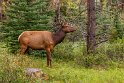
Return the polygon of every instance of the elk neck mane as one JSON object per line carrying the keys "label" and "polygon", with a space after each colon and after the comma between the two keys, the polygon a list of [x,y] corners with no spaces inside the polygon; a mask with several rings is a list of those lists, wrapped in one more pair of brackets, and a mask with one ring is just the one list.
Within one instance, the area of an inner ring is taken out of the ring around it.
{"label": "elk neck mane", "polygon": [[56,46],[59,42],[60,44],[64,39],[66,35],[66,34],[62,29],[61,27],[60,29],[53,34],[53,40]]}

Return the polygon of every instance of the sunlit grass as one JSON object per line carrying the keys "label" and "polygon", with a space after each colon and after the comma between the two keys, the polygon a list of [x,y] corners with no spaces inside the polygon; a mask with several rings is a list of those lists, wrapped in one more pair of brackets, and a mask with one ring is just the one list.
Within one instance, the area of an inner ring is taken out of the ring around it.
{"label": "sunlit grass", "polygon": [[[5,48],[3,43],[0,43],[0,77],[3,77],[1,78],[0,79],[0,83],[4,81],[5,83],[9,83],[11,80],[11,83],[43,83],[41,82],[46,83],[46,82],[49,83],[124,83],[124,69],[120,68],[107,69],[101,68],[100,69],[96,67],[95,69],[88,69],[76,64],[74,61],[70,61],[66,62],[63,60],[57,60],[57,58],[53,58],[52,64],[53,64],[52,68],[46,67],[46,57],[42,58],[38,57],[25,55],[26,56],[15,55],[7,53],[7,49]],[[28,79],[25,77],[24,72],[23,72],[25,68],[39,68],[45,73],[49,76],[49,80],[42,80],[42,82],[38,80],[34,80]],[[7,80],[8,78],[8,82]],[[8,71],[10,72],[7,72]]]}

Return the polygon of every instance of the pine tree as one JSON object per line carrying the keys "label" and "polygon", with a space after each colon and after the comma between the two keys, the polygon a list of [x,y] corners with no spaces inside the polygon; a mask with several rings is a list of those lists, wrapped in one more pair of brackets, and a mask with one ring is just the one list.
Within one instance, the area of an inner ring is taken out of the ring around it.
{"label": "pine tree", "polygon": [[7,19],[5,23],[4,22],[4,27],[7,39],[7,47],[9,48],[10,52],[15,53],[19,47],[18,42],[18,37],[23,31],[30,30],[45,30],[50,28],[50,19],[53,14],[51,10],[50,12],[48,9],[48,1],[46,0],[12,0],[11,3],[10,8],[9,6],[6,13]]}

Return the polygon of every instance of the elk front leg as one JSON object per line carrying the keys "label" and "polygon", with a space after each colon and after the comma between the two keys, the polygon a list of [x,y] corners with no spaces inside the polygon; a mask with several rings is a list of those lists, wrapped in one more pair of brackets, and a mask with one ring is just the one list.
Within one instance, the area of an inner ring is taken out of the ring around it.
{"label": "elk front leg", "polygon": [[49,48],[46,50],[47,54],[47,66],[48,66],[52,67],[51,60],[52,62],[51,52]]}

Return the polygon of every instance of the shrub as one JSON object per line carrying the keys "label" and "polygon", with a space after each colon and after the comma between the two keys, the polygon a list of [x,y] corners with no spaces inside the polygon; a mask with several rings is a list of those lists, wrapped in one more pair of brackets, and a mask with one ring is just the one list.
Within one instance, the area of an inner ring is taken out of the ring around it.
{"label": "shrub", "polygon": [[25,76],[22,68],[20,68],[19,64],[17,67],[18,61],[17,63],[18,59],[13,58],[12,60],[12,58],[4,57],[3,56],[2,63],[3,61],[2,65],[1,69],[2,68],[0,72],[1,79],[0,82],[3,83],[22,83],[27,82],[23,79],[25,79]]}
{"label": "shrub", "polygon": [[65,61],[70,60],[74,60],[74,56],[72,44],[74,43],[65,42],[67,43],[62,43],[56,46],[54,49],[52,56],[55,58],[61,60],[59,59],[67,60]]}
{"label": "shrub", "polygon": [[28,57],[24,56],[17,56],[11,55],[13,56],[8,55],[8,56],[1,57],[2,59],[2,64],[1,62],[2,66],[0,68],[0,78],[1,76],[0,81],[0,83],[34,83],[38,82],[38,83],[42,80],[40,79],[35,78],[37,79],[35,79],[27,77],[25,73],[25,68],[29,67],[28,68],[37,66],[36,63],[32,63],[32,59]]}
{"label": "shrub", "polygon": [[108,61],[108,59],[106,55],[102,54],[90,54],[88,55],[82,55],[77,57],[76,59],[76,63],[79,65],[81,65],[87,68],[91,68],[95,66],[98,67],[96,66],[105,67]]}
{"label": "shrub", "polygon": [[111,67],[123,67],[122,64],[124,64],[124,52],[123,54],[124,50],[124,45],[122,40],[118,40],[118,42],[116,43],[105,43],[101,44],[97,47],[96,52],[95,54],[89,54],[89,56],[86,52],[86,47],[84,43],[80,42],[73,42],[75,43],[69,42],[64,42],[59,45],[54,49],[53,56],[54,59],[58,59],[64,61],[72,61],[79,65],[83,66],[87,68],[97,67],[97,66],[106,68]]}

